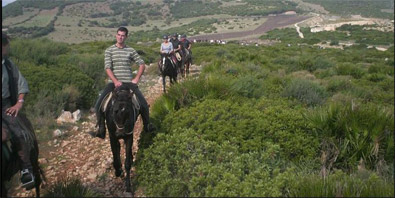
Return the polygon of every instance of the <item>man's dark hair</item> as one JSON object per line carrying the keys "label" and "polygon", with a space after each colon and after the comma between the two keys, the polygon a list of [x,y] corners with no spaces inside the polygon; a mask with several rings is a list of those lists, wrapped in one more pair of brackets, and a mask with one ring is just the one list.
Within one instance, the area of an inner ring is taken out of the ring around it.
{"label": "man's dark hair", "polygon": [[2,46],[5,46],[9,44],[9,37],[5,34],[7,33],[3,33],[2,31]]}
{"label": "man's dark hair", "polygon": [[128,34],[128,29],[125,27],[119,27],[117,31],[117,32],[121,31],[122,32],[126,32],[126,37]]}

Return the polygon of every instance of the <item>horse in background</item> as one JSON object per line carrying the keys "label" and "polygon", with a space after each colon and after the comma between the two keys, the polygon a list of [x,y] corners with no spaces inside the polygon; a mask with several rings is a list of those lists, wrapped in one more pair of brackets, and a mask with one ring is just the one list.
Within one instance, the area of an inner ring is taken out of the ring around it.
{"label": "horse in background", "polygon": [[[2,171],[1,174],[1,197],[7,197],[7,191],[5,184],[5,182],[10,180],[13,176],[20,171],[21,163],[18,153],[17,149],[10,138],[8,138],[10,135],[9,127],[2,123],[2,159],[1,167]],[[19,123],[24,127],[22,127],[26,132],[26,137],[29,141],[31,147],[30,152],[30,160],[32,165],[35,185],[34,186],[36,193],[36,197],[40,197],[40,187],[42,180],[46,180],[43,170],[40,168],[38,160],[39,153],[39,149],[37,141],[32,124],[30,122],[24,114],[19,113],[17,118]]]}
{"label": "horse in background", "polygon": [[170,79],[170,83],[172,84],[177,83],[177,66],[171,58],[170,54],[163,54],[161,60],[159,60],[158,65],[159,69],[161,73],[163,85],[163,90],[165,94],[166,92],[166,77],[167,75]]}
{"label": "horse in background", "polygon": [[192,60],[191,51],[187,49],[185,49],[185,53],[183,59],[183,69],[182,74],[183,72],[183,77],[186,78],[189,74],[190,73],[189,69],[192,62]]}
{"label": "horse in background", "polygon": [[115,170],[115,176],[118,177],[122,176],[123,174],[122,166],[120,156],[120,144],[119,140],[122,139],[124,140],[125,148],[125,166],[126,176],[125,181],[126,191],[134,193],[131,186],[130,175],[130,171],[133,164],[132,146],[133,142],[133,130],[137,119],[140,114],[140,108],[138,100],[135,95],[133,90],[138,87],[132,83],[124,83],[119,87],[114,89],[111,100],[108,105],[105,111],[105,115],[107,128],[109,132],[110,141],[113,158],[113,166]]}

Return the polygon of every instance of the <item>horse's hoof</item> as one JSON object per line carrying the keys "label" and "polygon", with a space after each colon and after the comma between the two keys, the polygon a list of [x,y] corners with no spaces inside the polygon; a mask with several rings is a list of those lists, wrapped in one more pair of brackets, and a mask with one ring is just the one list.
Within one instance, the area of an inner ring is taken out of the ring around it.
{"label": "horse's hoof", "polygon": [[121,177],[123,175],[123,171],[121,170],[116,170],[115,173],[116,178],[117,177]]}

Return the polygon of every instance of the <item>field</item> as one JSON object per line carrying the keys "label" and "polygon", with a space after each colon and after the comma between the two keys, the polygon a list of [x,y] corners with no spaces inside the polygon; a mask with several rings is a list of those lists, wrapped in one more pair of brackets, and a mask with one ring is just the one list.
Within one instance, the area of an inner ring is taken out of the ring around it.
{"label": "field", "polygon": [[[207,35],[203,35],[195,36],[191,37],[191,39],[202,40],[227,40],[231,39],[233,40],[238,38],[241,39],[247,37],[251,38],[250,35],[255,35],[255,37],[258,37],[268,31],[272,30],[276,28],[285,27],[307,19],[308,17],[304,16],[290,15],[278,15],[276,16],[269,16],[263,24],[259,26],[254,29],[246,31],[239,31],[235,30],[232,32],[227,32]],[[242,27],[238,30],[243,29]]]}

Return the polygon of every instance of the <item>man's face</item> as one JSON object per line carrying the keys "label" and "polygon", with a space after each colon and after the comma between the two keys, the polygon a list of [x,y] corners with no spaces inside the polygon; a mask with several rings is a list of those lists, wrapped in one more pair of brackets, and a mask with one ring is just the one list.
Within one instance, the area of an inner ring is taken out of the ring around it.
{"label": "man's face", "polygon": [[2,58],[4,58],[8,56],[9,48],[10,44],[6,44],[8,45],[2,45]]}
{"label": "man's face", "polygon": [[125,41],[127,37],[126,34],[126,32],[118,31],[116,37],[118,45],[119,44],[123,44]]}

